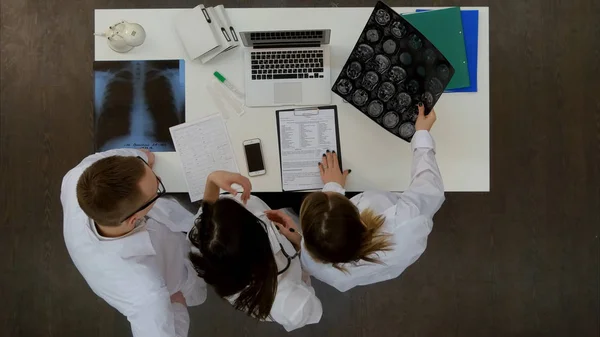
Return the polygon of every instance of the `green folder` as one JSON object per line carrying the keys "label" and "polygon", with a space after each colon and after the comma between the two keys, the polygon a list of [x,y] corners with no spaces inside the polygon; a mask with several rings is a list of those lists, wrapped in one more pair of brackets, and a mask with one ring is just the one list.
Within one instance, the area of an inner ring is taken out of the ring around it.
{"label": "green folder", "polygon": [[450,8],[417,13],[413,14],[403,14],[403,17],[426,37],[448,60],[454,68],[455,72],[446,89],[454,89],[466,87],[470,85],[468,68],[461,15],[459,6]]}

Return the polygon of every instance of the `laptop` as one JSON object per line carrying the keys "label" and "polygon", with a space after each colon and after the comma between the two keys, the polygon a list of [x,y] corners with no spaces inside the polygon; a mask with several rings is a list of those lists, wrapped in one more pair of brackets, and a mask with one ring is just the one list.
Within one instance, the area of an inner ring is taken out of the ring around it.
{"label": "laptop", "polygon": [[239,32],[244,46],[244,73],[245,78],[246,106],[253,107],[259,106],[312,105],[327,104],[331,103],[330,60],[330,51],[329,44],[331,29],[321,30],[296,30]]}

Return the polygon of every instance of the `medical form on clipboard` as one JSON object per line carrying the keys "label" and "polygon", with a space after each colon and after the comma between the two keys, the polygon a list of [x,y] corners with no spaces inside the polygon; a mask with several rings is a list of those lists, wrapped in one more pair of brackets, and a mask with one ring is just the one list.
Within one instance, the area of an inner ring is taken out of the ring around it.
{"label": "medical form on clipboard", "polygon": [[309,108],[302,108],[277,111],[277,123],[282,185],[283,191],[297,191],[321,189],[324,185],[321,179],[318,163],[322,161],[322,155],[328,150],[335,150],[339,158],[340,168],[342,164],[337,113],[337,105]]}

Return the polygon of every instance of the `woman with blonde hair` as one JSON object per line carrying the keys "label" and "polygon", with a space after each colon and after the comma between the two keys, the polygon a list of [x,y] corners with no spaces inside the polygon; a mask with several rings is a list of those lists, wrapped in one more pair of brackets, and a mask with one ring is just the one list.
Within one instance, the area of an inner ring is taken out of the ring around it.
{"label": "woman with blonde hair", "polygon": [[292,219],[277,211],[271,211],[266,214],[273,220],[284,224],[282,230],[292,232],[291,240],[302,247],[301,261],[304,269],[318,279],[342,291],[346,291],[356,286],[375,283],[395,278],[419,258],[426,248],[427,237],[431,231],[433,223],[432,218],[444,201],[444,189],[442,179],[435,158],[434,142],[429,132],[436,118],[434,110],[425,117],[423,105],[419,105],[419,115],[415,125],[416,131],[411,142],[413,155],[412,180],[407,190],[402,193],[368,191],[357,195],[350,199],[346,198],[344,186],[349,170],[341,172],[336,153],[327,151],[319,165],[325,185],[321,192],[312,193],[304,199],[300,212],[301,234]]}

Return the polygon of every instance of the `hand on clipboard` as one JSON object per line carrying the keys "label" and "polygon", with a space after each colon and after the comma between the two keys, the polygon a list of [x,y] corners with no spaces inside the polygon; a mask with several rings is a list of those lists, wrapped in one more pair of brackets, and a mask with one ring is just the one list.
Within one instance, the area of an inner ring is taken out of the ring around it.
{"label": "hand on clipboard", "polygon": [[325,154],[322,155],[322,161],[317,164],[319,168],[321,177],[323,184],[326,184],[330,182],[334,182],[337,183],[343,187],[345,187],[346,178],[352,171],[348,169],[343,171],[340,166],[338,157],[336,152],[327,150]]}
{"label": "hand on clipboard", "polygon": [[321,189],[324,185],[318,163],[322,161],[322,156],[327,150],[336,152],[338,159],[338,166],[341,170],[342,165],[337,114],[337,106],[330,106],[283,110],[277,111],[277,122],[280,158],[282,186],[283,191],[297,191]]}

